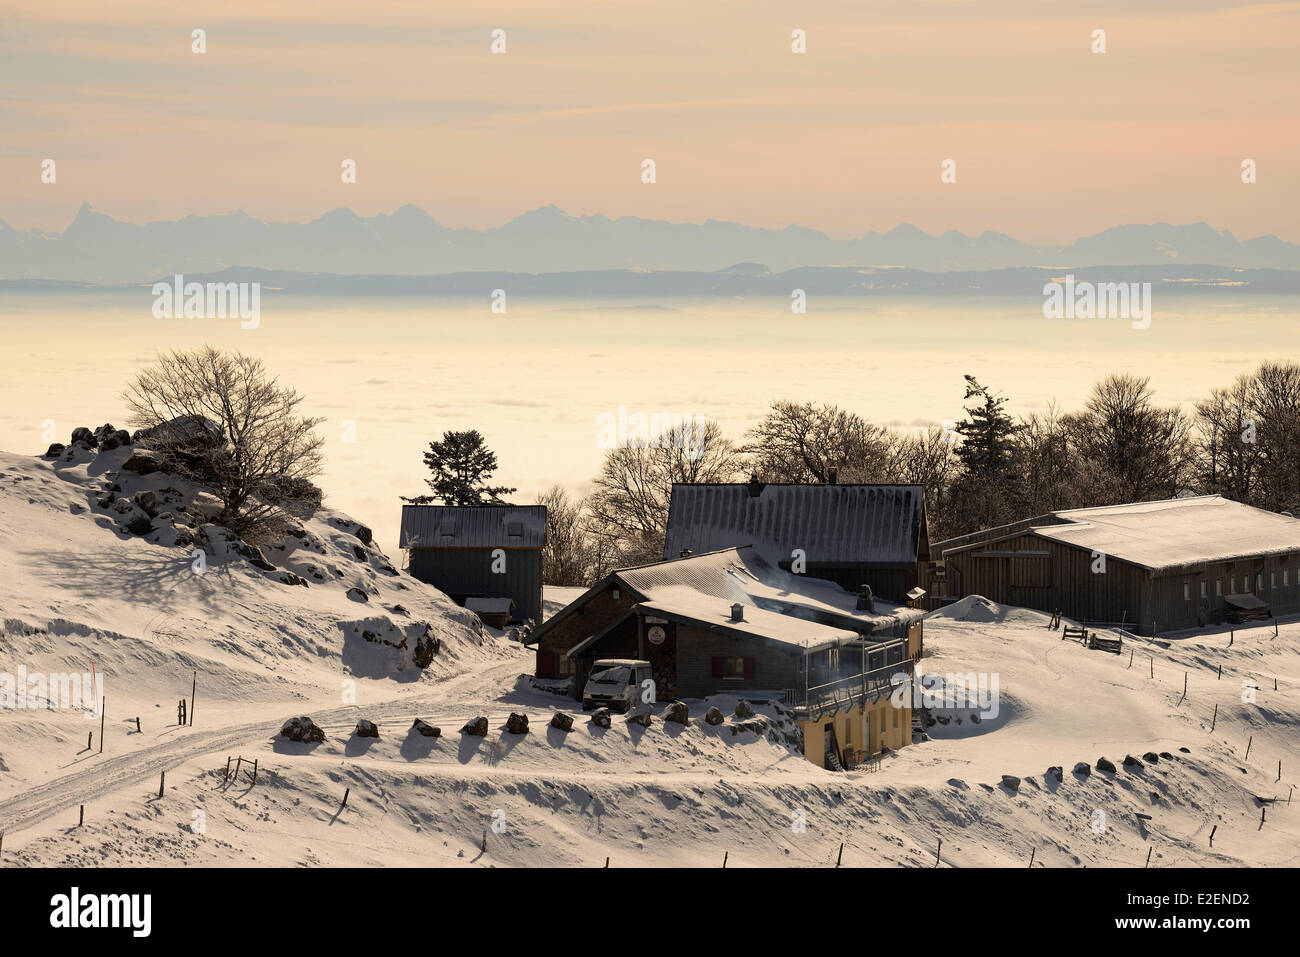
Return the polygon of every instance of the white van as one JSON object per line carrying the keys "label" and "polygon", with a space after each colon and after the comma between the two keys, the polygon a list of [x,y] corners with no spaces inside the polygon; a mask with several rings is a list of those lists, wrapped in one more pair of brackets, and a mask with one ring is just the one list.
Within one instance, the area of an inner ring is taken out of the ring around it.
{"label": "white van", "polygon": [[583,711],[603,707],[607,707],[625,714],[640,703],[641,683],[651,678],[651,666],[648,661],[635,659],[602,659],[594,662],[583,691]]}

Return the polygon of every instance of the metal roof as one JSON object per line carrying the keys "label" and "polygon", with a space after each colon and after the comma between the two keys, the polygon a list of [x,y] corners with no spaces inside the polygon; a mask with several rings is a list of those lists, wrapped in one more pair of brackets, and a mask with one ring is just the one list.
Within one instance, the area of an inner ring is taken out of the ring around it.
{"label": "metal roof", "polygon": [[923,521],[923,487],[918,485],[802,485],[746,484],[674,484],[666,533],[665,559],[677,558],[685,548],[697,553],[750,544],[770,565],[790,560],[792,549],[803,549],[809,563],[826,563],[915,566]]}
{"label": "metal roof", "polygon": [[540,549],[546,545],[546,507],[541,505],[519,506],[457,506],[403,505],[399,548],[525,548]]}

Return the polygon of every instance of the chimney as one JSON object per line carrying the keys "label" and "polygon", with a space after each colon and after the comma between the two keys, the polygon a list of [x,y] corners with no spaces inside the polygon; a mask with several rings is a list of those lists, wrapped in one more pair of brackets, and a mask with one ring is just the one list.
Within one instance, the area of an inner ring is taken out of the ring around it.
{"label": "chimney", "polygon": [[744,622],[744,606],[740,603],[733,603],[731,607],[731,621],[736,622]]}
{"label": "chimney", "polygon": [[832,486],[837,484],[837,469],[833,468],[828,470],[827,484],[832,485]]}
{"label": "chimney", "polygon": [[747,485],[748,494],[750,498],[758,497],[765,485],[759,481],[756,473],[753,473]]}
{"label": "chimney", "polygon": [[683,559],[688,558],[693,554],[691,549],[688,548],[680,550],[679,557]]}
{"label": "chimney", "polygon": [[864,610],[875,613],[874,597],[873,592],[868,584],[861,585],[856,604],[856,610]]}

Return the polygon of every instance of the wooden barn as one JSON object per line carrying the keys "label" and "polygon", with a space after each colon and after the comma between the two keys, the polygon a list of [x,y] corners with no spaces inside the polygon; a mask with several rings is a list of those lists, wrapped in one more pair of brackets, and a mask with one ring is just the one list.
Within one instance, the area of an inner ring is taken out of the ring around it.
{"label": "wooden barn", "polygon": [[[402,515],[400,547],[408,550],[410,575],[440,589],[460,605],[477,598],[475,605],[492,611],[492,620],[540,622],[542,606],[542,551],[546,543],[546,510],[544,506],[454,506],[404,505]],[[512,605],[482,600],[508,599]]]}
{"label": "wooden barn", "polygon": [[594,660],[634,659],[650,661],[658,701],[729,694],[780,701],[793,713],[803,732],[806,757],[815,763],[837,769],[911,742],[911,707],[894,707],[889,697],[897,675],[911,676],[914,659],[920,655],[923,611],[851,594],[831,582],[794,575],[771,566],[749,546],[614,571],[531,633],[525,643],[537,645],[537,677],[570,680],[573,693],[579,697]]}
{"label": "wooden barn", "polygon": [[956,599],[974,593],[1001,603],[1063,613],[1074,620],[1126,624],[1139,634],[1198,627],[1238,617],[1300,612],[1300,520],[1248,506],[1217,496],[1203,496],[1093,508],[1065,510],[935,543],[924,586],[933,595]]}
{"label": "wooden barn", "polygon": [[[902,604],[920,581],[919,563],[929,559],[929,547],[922,485],[813,485],[762,483],[755,479],[747,483],[673,485],[666,531],[665,558],[749,545],[770,565],[833,582],[854,593],[867,584],[875,595]],[[802,554],[802,566],[796,566],[796,549]]]}

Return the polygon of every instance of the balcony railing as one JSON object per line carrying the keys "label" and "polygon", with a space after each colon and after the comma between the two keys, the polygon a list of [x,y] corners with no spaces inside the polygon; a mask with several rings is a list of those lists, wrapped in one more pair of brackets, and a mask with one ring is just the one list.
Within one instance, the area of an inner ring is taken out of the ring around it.
{"label": "balcony railing", "polygon": [[837,713],[866,702],[874,702],[890,694],[896,685],[894,675],[904,675],[910,680],[913,674],[913,662],[908,658],[900,662],[883,666],[872,670],[845,676],[832,681],[804,688],[786,690],[782,701],[799,717],[809,720],[816,720],[825,715]]}

